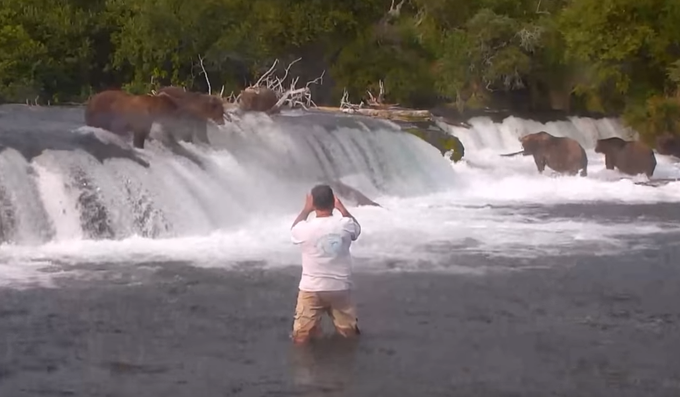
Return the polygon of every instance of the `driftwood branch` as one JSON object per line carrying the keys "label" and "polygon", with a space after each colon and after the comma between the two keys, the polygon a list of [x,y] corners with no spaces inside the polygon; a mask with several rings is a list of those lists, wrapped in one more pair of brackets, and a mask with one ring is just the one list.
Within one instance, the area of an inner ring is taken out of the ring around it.
{"label": "driftwood branch", "polygon": [[221,94],[220,97],[223,103],[233,105],[237,103],[239,96],[237,96],[232,90],[229,95],[225,97]]}
{"label": "driftwood branch", "polygon": [[[303,88],[296,89],[294,90],[290,90],[285,93],[279,98],[278,102],[274,105],[274,109],[278,109],[282,107],[286,102],[294,104],[298,103],[297,97],[304,95],[308,91],[307,86]],[[303,107],[305,105],[301,103]]]}
{"label": "driftwood branch", "polygon": [[[290,108],[301,107],[305,109],[317,106],[312,99],[310,85],[315,84],[323,84],[323,78],[325,74],[325,69],[319,77],[306,83],[304,87],[298,87],[299,77],[294,78],[290,77],[290,70],[293,65],[303,58],[299,58],[294,60],[285,68],[283,77],[276,77],[275,72],[279,61],[277,58],[270,68],[252,85],[243,90],[234,100],[238,103],[246,92],[251,92],[247,95],[264,95],[262,89],[267,90],[274,93],[276,97],[276,102],[269,111],[269,113],[275,112],[286,106]],[[286,81],[290,78],[290,84],[286,85]],[[257,94],[252,93],[257,91]]]}
{"label": "driftwood branch", "polygon": [[278,110],[284,105],[288,104],[288,107],[293,108],[299,106],[306,110],[310,107],[317,107],[317,106],[312,99],[310,87],[311,84],[323,84],[323,77],[325,74],[325,69],[320,76],[313,80],[307,82],[305,86],[301,88],[296,88],[299,77],[294,79],[291,83],[290,88],[280,94],[279,99],[273,109]]}
{"label": "driftwood branch", "polygon": [[346,88],[344,88],[343,92],[343,96],[341,97],[340,104],[340,110],[346,113],[353,113],[357,110],[363,108],[364,104],[363,100],[358,104],[352,104],[349,100],[349,94]]}
{"label": "driftwood branch", "polygon": [[385,91],[384,84],[383,80],[379,80],[379,92],[377,98],[373,96],[371,92],[367,91],[369,98],[367,102],[368,106],[372,108],[378,108],[380,109],[397,107],[400,104],[396,103],[385,103]]}
{"label": "driftwood branch", "polygon": [[200,66],[202,70],[202,74],[206,77],[205,78],[208,88],[208,94],[212,94],[211,84],[209,78],[208,74],[204,66],[204,58],[200,55],[198,55],[199,63]]}
{"label": "driftwood branch", "polygon": [[340,102],[340,109],[344,112],[352,113],[356,110],[365,108],[366,105],[370,109],[384,109],[397,107],[398,104],[384,104],[385,92],[384,83],[381,79],[379,82],[379,92],[376,98],[370,90],[366,90],[368,97],[365,103],[363,100],[360,104],[352,104],[349,100],[349,95],[346,88],[344,90]]}
{"label": "driftwood branch", "polygon": [[276,59],[270,68],[270,69],[265,72],[258,80],[255,84],[250,87],[256,87],[260,86],[260,85],[264,79],[268,79],[270,74],[273,73],[274,70],[279,61],[280,60]]}
{"label": "driftwood branch", "polygon": [[395,0],[392,0],[389,10],[383,15],[377,23],[375,27],[384,31],[392,22],[394,20],[399,18],[402,6],[405,4],[406,0],[402,0],[397,4],[395,6]]}
{"label": "driftwood branch", "polygon": [[379,91],[378,98],[375,98],[369,90],[367,90],[368,96],[369,94],[369,98],[368,102],[369,106],[381,106],[383,105],[384,95],[384,85],[382,80],[380,80],[379,83]]}
{"label": "driftwood branch", "polygon": [[298,58],[293,61],[286,67],[282,79],[271,75],[267,80],[267,87],[275,91],[279,99],[273,109],[279,109],[286,104],[291,108],[298,106],[307,109],[312,106],[316,108],[316,104],[312,101],[310,86],[312,84],[322,84],[325,71],[317,78],[308,82],[301,88],[297,88],[299,77],[293,78],[288,89],[284,89],[284,83],[290,73],[291,66],[303,58]]}
{"label": "driftwood branch", "polygon": [[405,2],[405,0],[401,0],[395,7],[395,0],[392,0],[390,8],[387,14],[392,18],[396,18],[400,16],[400,13],[401,9]]}
{"label": "driftwood branch", "polygon": [[[285,75],[281,78],[275,77],[272,79],[268,79],[268,88],[280,92],[284,91],[283,83],[287,78],[289,74],[290,69],[294,63],[295,64],[303,58],[297,58],[288,65],[285,69]],[[298,80],[297,77],[294,81],[294,85]]]}
{"label": "driftwood branch", "polygon": [[[38,102],[39,98],[39,95],[37,95],[32,101],[29,99],[27,97],[25,101],[27,106],[40,106]],[[49,105],[49,100],[48,102],[48,107]]]}
{"label": "driftwood branch", "polygon": [[415,20],[416,18],[415,25],[417,27],[418,27],[422,24],[426,17],[427,17],[425,8],[421,8],[416,15]]}
{"label": "driftwood branch", "polygon": [[234,93],[232,90],[230,93],[230,95],[223,99],[225,101],[229,103],[236,103],[238,98]]}

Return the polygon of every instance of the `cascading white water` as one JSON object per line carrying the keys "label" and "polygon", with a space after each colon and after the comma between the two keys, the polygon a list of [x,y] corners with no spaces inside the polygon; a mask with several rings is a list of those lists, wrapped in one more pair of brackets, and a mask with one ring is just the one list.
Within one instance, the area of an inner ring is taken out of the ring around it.
{"label": "cascading white water", "polygon": [[619,137],[627,140],[638,138],[638,134],[633,130],[625,126],[620,120],[611,118],[596,119],[577,117],[570,117],[565,120],[560,120],[543,123],[511,116],[496,124],[488,117],[475,117],[469,120],[470,129],[462,127],[450,126],[442,122],[437,122],[441,127],[448,130],[460,139],[466,149],[471,151],[490,150],[505,153],[522,150],[518,139],[527,134],[545,131],[554,136],[571,138],[576,140],[586,149],[594,149],[597,140],[613,137]]}
{"label": "cascading white water", "polygon": [[[407,196],[433,192],[452,186],[454,171],[433,147],[387,122],[341,115],[309,114],[303,117],[279,116],[274,120],[262,114],[246,114],[240,122],[209,132],[213,148],[207,149],[188,144],[184,146],[201,164],[171,153],[156,142],[150,140],[142,155],[151,166],[145,167],[127,159],[117,158],[99,161],[83,146],[70,151],[46,149],[28,162],[19,151],[10,147],[0,153],[0,165],[3,169],[0,185],[5,210],[2,222],[6,239],[17,244],[31,244],[84,238],[93,239],[118,239],[137,235],[154,238],[201,235],[236,227],[254,216],[277,215],[295,211],[306,191],[316,182],[342,181],[373,197],[382,195]],[[80,126],[73,134],[97,134],[106,138],[106,131]]]}
{"label": "cascading white water", "polygon": [[[595,153],[594,149],[597,139],[619,137],[627,140],[638,139],[638,134],[617,119],[610,118],[596,119],[576,117],[544,123],[509,116],[497,124],[487,117],[476,117],[467,121],[471,128],[453,126],[438,122],[441,127],[460,139],[465,148],[465,159],[454,166],[459,176],[458,184],[465,187],[461,195],[471,199],[507,202],[513,201],[545,203],[571,201],[632,201],[639,202],[676,201],[680,199],[676,184],[657,188],[638,186],[633,183],[647,180],[643,175],[631,177],[614,170],[606,170],[604,166],[604,155]],[[584,148],[588,156],[588,177],[560,177],[549,169],[542,175],[538,175],[532,156],[501,157],[500,154],[513,153],[523,150],[518,138],[538,131],[545,131],[554,136],[567,137],[577,140]],[[680,168],[674,158],[656,154],[657,165],[653,178],[680,178]]]}
{"label": "cascading white water", "polygon": [[[617,221],[537,215],[533,207],[571,203],[594,205],[680,202],[680,182],[658,187],[635,185],[635,180],[604,169],[603,158],[592,150],[596,138],[631,135],[617,120],[577,118],[545,124],[510,117],[497,124],[486,118],[470,119],[471,129],[441,125],[465,144],[465,159],[452,165],[438,150],[388,122],[363,117],[297,112],[271,118],[262,114],[247,114],[233,124],[209,131],[212,147],[207,149],[183,143],[191,158],[174,154],[153,141],[143,150],[121,149],[110,133],[82,126],[82,109],[66,109],[20,110],[9,118],[0,106],[0,116],[12,123],[0,127],[0,144],[7,146],[0,153],[0,211],[2,234],[11,243],[0,245],[0,283],[16,283],[53,276],[40,270],[56,263],[63,272],[70,265],[105,262],[108,266],[183,260],[197,266],[272,266],[297,264],[300,255],[289,239],[290,224],[302,206],[305,193],[314,183],[339,179],[377,201],[382,207],[349,207],[362,223],[363,233],[353,249],[359,269],[376,271],[397,270],[438,270],[476,272],[484,270],[480,265],[459,266],[456,255],[513,256],[559,255],[577,252],[616,252],[629,245],[620,236],[679,232],[676,220],[642,219]],[[521,150],[517,137],[538,130],[573,137],[585,146],[590,160],[588,177],[559,177],[548,172],[539,176],[531,157],[502,157],[498,155]],[[680,168],[670,157],[658,156],[657,178],[680,176]],[[84,142],[73,137],[94,135],[99,140]],[[130,158],[131,153],[150,164],[147,168]],[[45,150],[35,150],[35,141],[43,142]],[[32,138],[33,146],[21,143]]]}

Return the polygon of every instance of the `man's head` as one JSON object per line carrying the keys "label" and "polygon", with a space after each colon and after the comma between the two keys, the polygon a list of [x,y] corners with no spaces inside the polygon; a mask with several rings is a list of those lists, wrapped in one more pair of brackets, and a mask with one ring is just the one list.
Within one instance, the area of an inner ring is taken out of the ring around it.
{"label": "man's head", "polygon": [[332,212],[335,206],[335,197],[333,191],[330,186],[326,185],[318,185],[313,187],[311,191],[313,205],[315,210],[320,211],[328,211]]}

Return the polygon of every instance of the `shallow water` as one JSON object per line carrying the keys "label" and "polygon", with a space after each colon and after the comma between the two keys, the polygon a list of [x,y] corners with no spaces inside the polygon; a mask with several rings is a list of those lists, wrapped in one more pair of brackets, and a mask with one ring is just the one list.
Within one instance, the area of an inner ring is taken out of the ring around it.
{"label": "shallow water", "polygon": [[[190,263],[166,262],[114,266],[106,263],[83,264],[89,279],[56,279],[58,288],[0,289],[0,394],[14,397],[53,396],[229,396],[354,396],[398,395],[407,397],[462,395],[476,397],[526,396],[673,397],[680,393],[680,342],[679,245],[657,236],[655,248],[616,255],[573,254],[532,258],[493,258],[469,255],[457,261],[462,264],[503,268],[483,276],[424,272],[356,273],[356,298],[362,335],[358,341],[323,339],[306,348],[293,348],[289,339],[299,269],[201,269]],[[326,333],[330,332],[329,321],[323,320]],[[403,263],[412,270],[414,261]]]}
{"label": "shallow water", "polygon": [[[635,185],[645,177],[630,178],[604,169],[603,159],[592,151],[593,138],[630,134],[614,120],[575,119],[544,125],[512,118],[495,125],[487,119],[472,120],[473,130],[450,129],[466,144],[465,160],[452,165],[433,148],[411,136],[396,133],[390,122],[293,113],[275,120],[253,114],[236,124],[209,131],[215,150],[183,144],[193,158],[178,156],[154,144],[139,152],[102,130],[82,128],[82,109],[0,107],[0,209],[0,286],[0,396],[276,396],[562,396],[671,397],[679,394],[680,272],[680,182],[657,187]],[[349,207],[363,226],[363,235],[353,246],[362,339],[356,345],[325,340],[309,349],[292,350],[288,337],[299,274],[299,253],[289,240],[289,226],[304,202],[304,192],[317,182],[333,177],[358,188],[383,207]],[[587,148],[590,163],[588,178],[538,175],[531,158],[498,156],[519,150],[517,135],[540,129],[577,139]],[[680,166],[669,157],[659,156],[655,178],[680,177]]]}

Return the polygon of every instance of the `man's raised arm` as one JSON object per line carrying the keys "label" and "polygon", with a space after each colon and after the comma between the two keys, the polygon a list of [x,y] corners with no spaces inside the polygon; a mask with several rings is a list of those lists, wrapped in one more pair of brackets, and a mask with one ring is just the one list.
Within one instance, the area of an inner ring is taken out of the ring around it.
{"label": "man's raised arm", "polygon": [[347,217],[352,219],[356,226],[356,229],[352,240],[356,240],[361,233],[361,227],[359,223],[355,217],[349,212],[341,201],[336,197],[335,200],[335,208],[341,213],[343,217]]}
{"label": "man's raised arm", "polygon": [[291,230],[297,224],[302,221],[307,219],[310,213],[314,210],[313,206],[313,202],[311,194],[307,194],[306,196],[306,200],[305,204],[303,208],[297,217],[294,221],[291,227]]}

